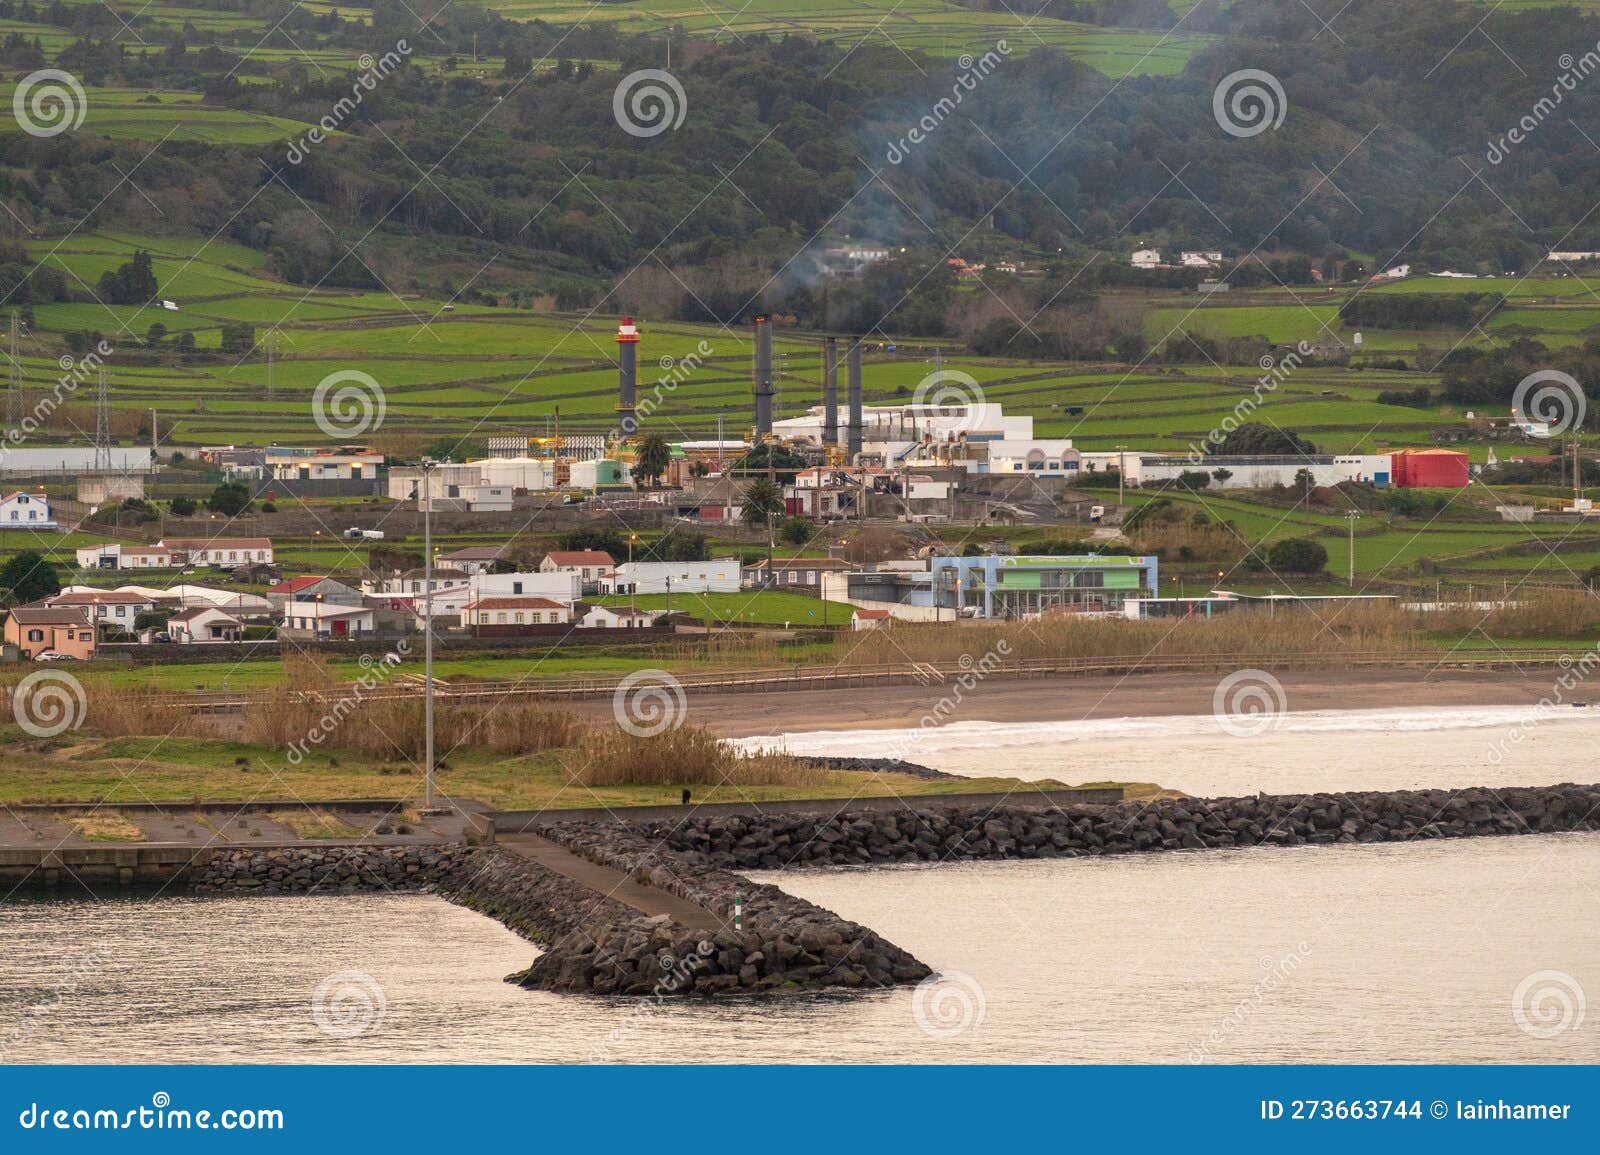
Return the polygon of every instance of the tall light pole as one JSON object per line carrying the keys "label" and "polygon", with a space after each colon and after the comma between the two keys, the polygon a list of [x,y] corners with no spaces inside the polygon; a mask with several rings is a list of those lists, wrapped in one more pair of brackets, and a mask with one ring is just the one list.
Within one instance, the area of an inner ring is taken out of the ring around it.
{"label": "tall light pole", "polygon": [[1354,509],[1346,512],[1348,526],[1349,558],[1349,578],[1348,583],[1351,589],[1354,585],[1355,558],[1354,535],[1355,522],[1360,518],[1360,513]]}
{"label": "tall light pole", "polygon": [[424,603],[425,609],[424,632],[425,728],[425,808],[431,810],[435,805],[435,749],[432,602],[433,564],[431,541],[431,475],[437,463],[428,458],[422,461],[423,477],[424,571]]}
{"label": "tall light pole", "polygon": [[633,571],[633,548],[637,537],[637,533],[630,533],[628,540],[629,594],[630,627],[634,624],[635,604],[635,594],[637,582],[637,576]]}
{"label": "tall light pole", "polygon": [[1119,509],[1124,503],[1125,463],[1125,452],[1127,447],[1123,445],[1116,446],[1119,456],[1119,497],[1118,501]]}

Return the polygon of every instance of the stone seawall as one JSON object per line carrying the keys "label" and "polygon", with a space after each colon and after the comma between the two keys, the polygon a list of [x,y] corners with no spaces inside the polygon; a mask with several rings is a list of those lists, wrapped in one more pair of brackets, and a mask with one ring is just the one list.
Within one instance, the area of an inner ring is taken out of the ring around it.
{"label": "stone seawall", "polygon": [[678,874],[699,879],[706,869],[762,869],[1098,855],[1192,849],[1347,844],[1443,838],[1600,830],[1600,785],[1564,785],[1548,787],[1373,792],[1208,799],[1167,799],[1110,806],[931,808],[883,813],[844,813],[828,819],[792,814],[644,823],[633,831],[594,823],[580,831],[552,831],[550,836],[577,841],[597,849],[613,845],[625,856],[644,843],[656,848],[655,860],[675,862]]}
{"label": "stone seawall", "polygon": [[[192,871],[197,891],[214,893],[265,893],[429,891],[497,919],[541,947],[542,953],[511,981],[551,991],[657,997],[885,987],[919,981],[931,973],[921,962],[867,928],[768,885],[757,885],[733,870],[1087,856],[1196,849],[1351,844],[1514,834],[1600,831],[1600,785],[1325,794],[1055,807],[940,807],[819,814],[720,815],[669,822],[576,822],[543,827],[540,833],[577,854],[702,907],[722,925],[713,932],[694,931],[663,915],[649,916],[502,847],[333,847],[221,851]],[[743,926],[734,928],[737,901]]]}
{"label": "stone seawall", "polygon": [[[658,865],[642,879],[705,907],[725,924],[712,933],[696,933],[672,922],[666,915],[647,916],[509,851],[495,848],[438,847],[328,848],[223,851],[193,871],[194,888],[201,893],[354,893],[431,892],[492,917],[539,946],[542,952],[527,970],[510,978],[526,987],[566,992],[652,996],[886,987],[927,977],[929,968],[869,930],[770,886],[758,886],[723,872],[703,869],[681,878],[667,865]],[[734,894],[746,894],[742,929],[733,927]],[[624,864],[614,851],[607,862]]]}

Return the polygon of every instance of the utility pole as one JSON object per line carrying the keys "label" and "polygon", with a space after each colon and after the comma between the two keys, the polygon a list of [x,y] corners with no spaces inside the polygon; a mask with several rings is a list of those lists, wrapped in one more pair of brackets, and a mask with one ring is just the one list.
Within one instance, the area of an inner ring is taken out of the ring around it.
{"label": "utility pole", "polygon": [[435,752],[432,599],[433,566],[431,542],[431,476],[436,463],[428,459],[423,460],[424,579],[425,620],[424,624],[425,698],[425,765],[426,769],[425,808],[431,811],[435,806]]}
{"label": "utility pole", "polygon": [[7,420],[10,425],[16,425],[20,418],[20,381],[19,348],[19,312],[14,308],[10,314],[10,333],[7,408]]}
{"label": "utility pole", "polygon": [[274,398],[274,368],[275,330],[269,330],[266,337],[266,398],[270,403]]}
{"label": "utility pole", "polygon": [[96,451],[95,460],[96,468],[109,471],[111,467],[111,451],[108,382],[106,370],[102,365],[98,373],[96,396],[96,430],[95,439]]}
{"label": "utility pole", "polygon": [[1348,586],[1353,589],[1355,570],[1355,554],[1354,531],[1356,522],[1361,514],[1355,510],[1349,510],[1345,515],[1348,523],[1349,563]]}
{"label": "utility pole", "polygon": [[630,628],[633,624],[633,616],[635,612],[635,594],[638,579],[632,568],[633,562],[633,548],[637,537],[637,533],[630,533],[628,540],[629,592]]}
{"label": "utility pole", "polygon": [[1119,496],[1118,500],[1119,510],[1124,505],[1125,463],[1125,452],[1127,447],[1123,445],[1116,446],[1119,456],[1119,483],[1118,490]]}

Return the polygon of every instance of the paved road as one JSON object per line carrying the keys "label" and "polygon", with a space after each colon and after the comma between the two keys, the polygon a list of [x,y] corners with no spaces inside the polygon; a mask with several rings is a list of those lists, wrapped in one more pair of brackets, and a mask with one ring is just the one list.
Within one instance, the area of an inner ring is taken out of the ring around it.
{"label": "paved road", "polygon": [[722,921],[700,906],[656,888],[642,884],[620,871],[580,857],[555,843],[537,835],[518,833],[497,837],[497,845],[518,854],[603,896],[611,898],[647,915],[668,915],[678,924],[693,930],[711,932],[722,929]]}

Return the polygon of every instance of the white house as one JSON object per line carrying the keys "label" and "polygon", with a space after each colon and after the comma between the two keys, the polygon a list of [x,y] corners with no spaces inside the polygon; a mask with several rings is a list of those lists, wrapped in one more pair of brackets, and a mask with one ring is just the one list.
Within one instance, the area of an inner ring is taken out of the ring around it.
{"label": "white house", "polygon": [[172,551],[163,545],[149,546],[127,546],[113,541],[75,550],[79,569],[102,569],[119,570],[172,568],[173,562]]}
{"label": "white house", "polygon": [[312,450],[270,447],[264,453],[264,467],[267,477],[279,480],[343,480],[376,478],[385,459],[383,454],[362,452],[356,453],[327,453]]}
{"label": "white house", "polygon": [[457,570],[469,576],[490,571],[501,558],[507,546],[490,546],[468,547],[449,553],[435,555],[435,565]]}
{"label": "white house", "polygon": [[1161,265],[1161,254],[1159,250],[1153,249],[1143,249],[1131,253],[1130,264],[1136,268],[1155,268]]}
{"label": "white house", "polygon": [[242,634],[243,623],[235,616],[217,608],[209,607],[185,610],[169,619],[167,625],[168,636],[172,642],[186,644],[228,642],[238,641]]}
{"label": "white house", "polygon": [[857,632],[881,628],[888,625],[892,616],[889,610],[863,609],[856,609],[852,614],[851,620],[852,630]]}
{"label": "white house", "polygon": [[375,613],[372,608],[341,606],[315,602],[295,602],[288,605],[279,628],[281,636],[322,639],[336,639],[353,638],[372,633],[375,628]]}
{"label": "white house", "polygon": [[1208,269],[1217,267],[1222,262],[1223,258],[1221,251],[1183,251],[1180,258],[1183,267]]}
{"label": "white house", "polygon": [[656,624],[658,620],[667,615],[665,610],[630,610],[624,606],[594,606],[587,611],[580,622],[582,628],[597,629],[647,628]]}
{"label": "white house", "polygon": [[180,538],[162,541],[156,544],[170,551],[172,564],[182,565],[239,566],[260,563],[269,564],[273,563],[273,546],[270,539],[258,537],[217,537],[213,538]]}
{"label": "white house", "polygon": [[154,601],[146,596],[125,591],[78,590],[57,594],[45,600],[45,604],[54,607],[77,607],[86,609],[95,625],[112,625],[131,632],[138,616],[154,609]]}
{"label": "white house", "polygon": [[524,572],[501,574],[482,573],[471,577],[469,584],[473,596],[478,598],[531,596],[547,598],[568,604],[578,601],[582,595],[582,580],[579,572],[574,571]]}
{"label": "white house", "polygon": [[738,557],[724,557],[707,561],[680,562],[638,561],[620,565],[600,578],[601,592],[612,594],[703,593],[739,592],[742,582],[742,563]]}
{"label": "white house", "polygon": [[421,597],[431,590],[436,596],[441,592],[453,590],[467,590],[471,583],[471,576],[459,570],[435,568],[430,581],[426,576],[426,569],[418,568],[390,577],[376,580],[368,579],[361,582],[362,593],[371,598],[379,598],[408,600]]}
{"label": "white house", "polygon": [[465,606],[462,624],[470,628],[558,625],[571,623],[572,606],[546,598],[533,596],[529,597],[487,597],[474,600]]}
{"label": "white house", "polygon": [[593,550],[553,551],[546,554],[539,566],[540,573],[577,572],[583,586],[590,587],[597,585],[601,576],[615,567],[616,561],[608,552]]}
{"label": "white house", "polygon": [[48,496],[42,492],[32,494],[18,491],[0,498],[0,529],[36,528],[55,528],[56,524],[52,516]]}

